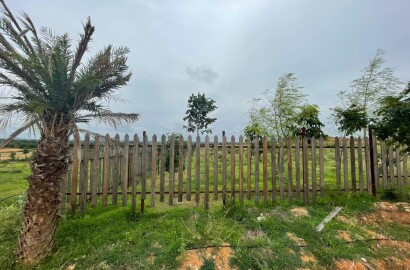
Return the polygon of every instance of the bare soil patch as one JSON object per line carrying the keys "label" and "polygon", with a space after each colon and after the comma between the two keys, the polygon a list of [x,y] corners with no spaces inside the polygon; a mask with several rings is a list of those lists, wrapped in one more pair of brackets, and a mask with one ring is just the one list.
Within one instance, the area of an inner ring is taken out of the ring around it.
{"label": "bare soil patch", "polygon": [[336,260],[335,266],[336,264],[336,269],[341,270],[366,270],[367,268],[360,262],[351,261],[351,260],[342,259],[337,261]]}
{"label": "bare soil patch", "polygon": [[309,213],[306,208],[302,207],[296,207],[298,208],[293,208],[290,210],[293,214],[294,215],[297,217],[302,217],[309,216]]}
{"label": "bare soil patch", "polygon": [[184,253],[182,260],[183,260],[182,265],[177,269],[182,270],[193,270],[200,269],[203,265],[206,260],[213,260],[215,267],[215,269],[222,270],[233,270],[237,268],[231,268],[230,263],[230,259],[233,255],[233,250],[229,247],[223,247],[219,248],[209,247],[210,248],[205,248],[193,250],[189,250]]}
{"label": "bare soil patch", "polygon": [[359,220],[364,224],[381,223],[399,223],[405,225],[410,225],[410,204],[406,203],[396,203],[392,204],[387,202],[380,202],[375,204],[376,211],[368,213],[363,214],[359,216]]}

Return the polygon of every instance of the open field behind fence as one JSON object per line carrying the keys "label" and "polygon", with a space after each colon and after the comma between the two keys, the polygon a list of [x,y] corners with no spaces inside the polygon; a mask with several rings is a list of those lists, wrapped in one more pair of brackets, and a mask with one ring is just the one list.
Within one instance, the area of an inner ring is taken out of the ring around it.
{"label": "open field behind fence", "polygon": [[[266,137],[261,140],[252,142],[241,137],[205,137],[203,142],[199,136],[193,140],[192,136],[175,141],[172,135],[168,144],[165,135],[159,138],[155,135],[149,138],[144,134],[140,139],[137,134],[131,139],[127,134],[122,141],[117,135],[113,140],[108,136],[90,141],[90,136],[86,135],[83,143],[76,136],[73,150],[73,160],[65,181],[62,185],[62,191],[74,212],[79,202],[80,212],[85,212],[88,201],[93,208],[97,206],[97,197],[101,197],[102,206],[121,203],[124,207],[130,203],[134,212],[139,203],[142,211],[147,200],[152,208],[157,203],[167,202],[170,206],[177,202],[192,201],[207,208],[211,200],[234,201],[253,200],[258,203],[301,200],[306,204],[315,203],[318,196],[324,196],[327,190],[337,190],[345,192],[374,193],[379,189],[398,188],[409,185],[408,174],[408,156],[393,146],[386,147],[386,142],[359,138],[335,138],[331,140],[299,138],[286,140]],[[375,177],[372,182],[372,169]]]}

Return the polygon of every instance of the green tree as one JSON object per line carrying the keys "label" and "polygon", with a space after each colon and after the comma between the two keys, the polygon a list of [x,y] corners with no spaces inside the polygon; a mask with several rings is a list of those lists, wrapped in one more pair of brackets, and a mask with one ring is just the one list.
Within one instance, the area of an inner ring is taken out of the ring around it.
{"label": "green tree", "polygon": [[213,99],[207,98],[206,99],[205,94],[198,93],[197,95],[192,94],[189,98],[188,103],[188,109],[186,112],[186,116],[182,119],[187,122],[187,126],[184,125],[188,132],[194,133],[196,131],[198,136],[200,131],[201,134],[208,133],[212,133],[212,130],[208,128],[209,125],[216,121],[216,118],[211,118],[207,115],[212,112],[217,108]]}
{"label": "green tree", "polygon": [[408,83],[406,88],[402,92],[397,95],[389,96],[383,99],[381,106],[377,112],[378,118],[375,123],[374,128],[376,135],[383,140],[388,139],[392,141],[400,144],[406,146],[406,151],[410,153],[410,83]]}
{"label": "green tree", "polygon": [[250,139],[251,142],[255,141],[256,138],[258,138],[260,143],[261,141],[262,143],[262,139],[263,135],[260,127],[257,123],[253,125],[249,125],[245,127],[244,132],[245,137]]}
{"label": "green tree", "polygon": [[57,35],[51,30],[43,28],[39,34],[28,14],[23,13],[21,18],[16,18],[9,9],[3,0],[0,1],[3,8],[0,26],[0,84],[10,88],[12,92],[11,103],[0,104],[0,129],[4,129],[13,115],[18,114],[25,119],[23,126],[12,133],[10,137],[2,143],[2,147],[26,129],[35,128],[39,131],[40,137],[36,151],[31,158],[31,173],[25,206],[23,212],[23,220],[16,254],[24,265],[35,265],[52,252],[57,224],[60,218],[59,211],[61,203],[60,185],[66,174],[70,159],[69,146],[69,137],[77,128],[76,123],[88,123],[93,118],[113,125],[132,123],[138,119],[139,114],[114,113],[102,103],[114,97],[116,90],[127,84],[131,76],[126,62],[128,49],[124,47],[115,49],[111,46],[107,47],[86,62],[82,61],[95,30],[89,18],[84,25],[84,32],[80,36],[77,46],[73,49],[72,42],[67,34]]}
{"label": "green tree", "polygon": [[306,131],[306,137],[311,138],[316,137],[314,138],[326,137],[322,129],[325,125],[320,121],[319,116],[319,106],[312,104],[307,104],[300,107],[300,111],[295,119],[296,125],[293,125],[294,135],[300,136],[302,127],[305,127]]}
{"label": "green tree", "polygon": [[298,83],[296,78],[293,73],[286,73],[278,79],[275,91],[267,90],[263,93],[263,98],[256,98],[252,100],[252,109],[249,111],[250,125],[258,124],[261,129],[261,133],[270,136],[283,137],[287,138],[293,136],[293,131],[292,127],[295,119],[300,111],[300,106],[306,99],[306,95],[301,91],[302,87]]}
{"label": "green tree", "polygon": [[11,152],[9,156],[11,160],[11,161],[15,161],[16,159],[16,152]]}
{"label": "green tree", "polygon": [[[371,59],[362,72],[361,76],[350,83],[351,91],[340,91],[338,95],[343,106],[334,108],[335,112],[335,122],[340,121],[340,112],[349,109],[347,113],[357,113],[356,116],[363,116],[362,110],[366,116],[360,120],[355,117],[351,119],[358,123],[364,119],[369,120],[373,118],[383,98],[397,92],[402,84],[398,78],[394,74],[394,70],[388,67],[384,67],[385,59],[384,60],[385,50],[378,49],[373,59]],[[363,129],[365,136],[366,134],[366,129]],[[348,126],[354,126],[354,124],[348,124]],[[344,118],[348,121],[351,118]]]}
{"label": "green tree", "polygon": [[365,131],[369,123],[369,120],[366,113],[365,109],[362,107],[357,107],[354,103],[351,106],[345,109],[338,107],[334,108],[334,114],[333,114],[335,121],[338,125],[338,129],[346,136],[352,135],[357,132],[361,131]]}

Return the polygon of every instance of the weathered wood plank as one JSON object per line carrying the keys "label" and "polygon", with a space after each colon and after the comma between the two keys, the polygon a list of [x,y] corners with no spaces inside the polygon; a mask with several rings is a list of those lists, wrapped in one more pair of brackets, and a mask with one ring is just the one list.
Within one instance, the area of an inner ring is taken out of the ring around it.
{"label": "weathered wood plank", "polygon": [[317,196],[317,183],[316,178],[317,174],[316,169],[316,140],[313,136],[311,139],[311,157],[312,175],[312,200],[313,204],[316,204]]}
{"label": "weathered wood plank", "polygon": [[183,189],[183,182],[184,162],[184,139],[182,135],[180,135],[178,146],[179,155],[178,156],[178,202],[182,202],[182,201],[183,193],[182,195]]}
{"label": "weathered wood plank", "polygon": [[347,145],[347,141],[346,137],[343,137],[343,167],[344,185],[344,191],[347,192],[349,191],[348,174],[348,158]]}
{"label": "weathered wood plank", "polygon": [[362,144],[362,140],[359,136],[358,139],[358,163],[359,181],[359,191],[362,196],[364,193],[364,180],[363,161],[363,157],[362,150],[363,152]]}
{"label": "weathered wood plank", "polygon": [[366,169],[367,189],[369,195],[371,195],[372,191],[371,184],[371,172],[370,174],[371,169],[370,162],[370,154],[369,139],[366,137],[364,137],[365,145],[365,151]]}
{"label": "weathered wood plank", "polygon": [[389,187],[392,187],[392,185],[394,182],[394,164],[393,147],[391,146],[389,146],[388,151],[389,174],[390,178],[389,181]]}
{"label": "weathered wood plank", "polygon": [[272,135],[271,140],[271,172],[272,190],[272,194],[271,199],[272,197],[272,202],[276,202],[277,184],[277,175],[276,170],[277,172],[276,161],[276,140]]}
{"label": "weathered wood plank", "polygon": [[141,184],[141,200],[145,200],[146,198],[147,181],[148,161],[149,156],[148,155],[148,137],[146,133],[144,132],[143,131],[143,136],[142,155],[142,166],[141,177],[142,175]]}
{"label": "weathered wood plank", "polygon": [[108,192],[109,188],[110,168],[110,147],[109,142],[111,137],[107,134],[105,138],[104,149],[104,160],[103,173],[102,198],[102,203],[103,207],[107,207]]}
{"label": "weathered wood plank", "polygon": [[131,186],[132,190],[131,205],[131,213],[135,214],[136,212],[137,189],[137,183],[138,171],[139,165],[138,167],[139,157],[139,148],[138,143],[139,145],[139,139],[137,134],[134,134],[132,153],[132,171]]}
{"label": "weathered wood plank", "polygon": [[386,146],[385,141],[382,141],[381,144],[381,149],[382,167],[382,175],[383,189],[386,189],[387,187],[387,161],[386,157],[387,155],[386,150]]}
{"label": "weathered wood plank", "polygon": [[230,173],[231,179],[231,200],[234,201],[235,201],[236,193],[235,186],[236,182],[235,163],[235,137],[233,136],[231,136],[231,152],[230,150],[231,156],[231,175]]}
{"label": "weathered wood plank", "polygon": [[170,138],[170,145],[169,154],[170,152],[169,159],[169,205],[173,205],[174,197],[174,170],[175,150],[175,136],[173,133]]}
{"label": "weathered wood plank", "polygon": [[351,176],[351,183],[353,192],[356,192],[357,188],[356,172],[356,168],[355,151],[355,141],[353,136],[351,136],[350,139],[350,158]]}
{"label": "weathered wood plank", "polygon": [[263,165],[263,193],[264,203],[267,204],[268,202],[268,159],[268,155],[267,138],[268,137],[264,136],[262,141],[263,155],[262,159]]}
{"label": "weathered wood plank", "polygon": [[322,136],[319,139],[319,157],[320,183],[320,196],[323,197],[324,197],[325,193],[324,174],[324,151],[323,146],[324,140]]}
{"label": "weathered wood plank", "polygon": [[252,161],[251,163],[252,157],[252,152],[251,141],[250,137],[247,137],[247,176],[247,199],[250,200],[251,198],[251,184],[252,166]]}
{"label": "weathered wood plank", "polygon": [[397,183],[399,188],[399,190],[402,186],[401,163],[400,146],[398,145],[396,145],[396,165],[397,179]]}
{"label": "weathered wood plank", "polygon": [[278,166],[279,170],[279,176],[280,194],[280,200],[283,201],[284,199],[284,143],[283,138],[280,137],[279,140],[279,162]]}
{"label": "weathered wood plank", "polygon": [[80,213],[83,214],[85,213],[87,197],[88,183],[89,160],[89,152],[90,136],[87,132],[84,138],[84,146],[82,154],[81,164],[80,181],[80,188],[81,192],[80,199]]}
{"label": "weathered wood plank", "polygon": [[119,178],[120,154],[119,155],[120,147],[120,137],[118,133],[114,136],[115,142],[112,149],[114,153],[113,166],[112,173],[112,177],[111,177],[113,185],[112,188],[112,203],[113,205],[117,205],[118,199],[118,194]]}
{"label": "weathered wood plank", "polygon": [[340,190],[341,188],[341,159],[340,150],[339,137],[335,137],[335,153],[336,171],[336,179],[337,189]]}
{"label": "weathered wood plank", "polygon": [[99,180],[99,142],[100,144],[99,136],[95,136],[94,142],[93,157],[92,166],[91,187],[91,194],[92,192],[91,201],[91,205],[94,209],[97,205],[97,184]]}
{"label": "weathered wood plank", "polygon": [[227,182],[227,143],[226,136],[223,136],[222,141],[222,199],[224,203],[226,200]]}
{"label": "weathered wood plank", "polygon": [[190,135],[188,136],[187,149],[187,192],[186,199],[187,201],[191,201],[191,195],[192,177],[192,136]]}
{"label": "weathered wood plank", "polygon": [[293,189],[292,164],[292,142],[290,138],[288,139],[287,140],[287,150],[288,158],[287,156],[288,162],[288,169],[287,173],[288,181],[288,197],[289,203],[291,203],[293,196]]}
{"label": "weathered wood plank", "polygon": [[299,199],[300,199],[300,189],[301,191],[300,180],[301,173],[300,166],[300,138],[298,135],[295,139],[295,167],[296,189],[296,198]]}
{"label": "weathered wood plank", "polygon": [[200,200],[200,138],[199,134],[196,138],[196,171],[195,178],[196,176],[195,193],[195,200],[198,207]]}
{"label": "weathered wood plank", "polygon": [[214,164],[213,171],[213,196],[214,200],[218,200],[218,185],[219,187],[218,179],[219,175],[218,166],[219,155],[218,157],[219,152],[218,147],[218,138],[215,134],[214,138],[213,159],[213,166]]}
{"label": "weathered wood plank", "polygon": [[155,206],[156,183],[157,169],[157,137],[155,134],[152,136],[151,153],[151,183],[150,202],[150,206],[153,207]]}
{"label": "weathered wood plank", "polygon": [[403,182],[404,184],[408,184],[409,183],[408,178],[408,155],[406,151],[403,155]]}
{"label": "weathered wood plank", "polygon": [[81,159],[81,146],[79,132],[76,130],[74,134],[74,139],[73,156],[72,169],[71,190],[71,210],[73,214],[76,211],[77,201],[78,177],[79,169],[79,162]]}
{"label": "weathered wood plank", "polygon": [[239,136],[239,192],[240,202],[243,203],[244,199],[243,195],[244,195],[243,169],[244,164],[243,161],[243,137],[241,136]]}
{"label": "weathered wood plank", "polygon": [[209,137],[210,136],[206,135],[205,140],[205,154],[204,152],[205,158],[204,156],[205,160],[205,188],[204,201],[204,205],[205,209],[209,209],[209,172],[210,168],[209,155]]}
{"label": "weathered wood plank", "polygon": [[302,159],[303,165],[303,188],[304,204],[307,205],[308,205],[309,201],[309,188],[308,171],[309,173],[308,166],[308,142],[306,137],[303,137],[302,142],[302,151],[303,161]]}
{"label": "weathered wood plank", "polygon": [[129,136],[127,133],[124,137],[123,155],[122,170],[122,206],[126,206],[127,204],[127,200],[128,196],[127,194],[128,190],[129,172]]}
{"label": "weathered wood plank", "polygon": [[372,135],[373,141],[373,163],[375,178],[376,191],[377,191],[379,184],[379,180],[378,163],[377,146],[377,140],[375,135],[374,134]]}
{"label": "weathered wood plank", "polygon": [[161,141],[160,160],[161,165],[160,170],[160,202],[164,202],[165,200],[165,178],[166,158],[166,137],[167,136],[163,135],[161,137]]}
{"label": "weathered wood plank", "polygon": [[254,150],[255,160],[254,159],[255,165],[255,203],[259,203],[259,165],[260,161],[259,154],[259,139],[256,135],[254,146]]}

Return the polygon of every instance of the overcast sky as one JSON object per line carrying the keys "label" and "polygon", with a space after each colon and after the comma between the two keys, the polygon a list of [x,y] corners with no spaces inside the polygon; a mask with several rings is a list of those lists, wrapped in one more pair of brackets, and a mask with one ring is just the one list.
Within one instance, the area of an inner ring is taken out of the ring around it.
{"label": "overcast sky", "polygon": [[[119,128],[118,133],[141,133],[145,130],[150,135],[183,131],[183,122],[188,98],[191,94],[200,92],[215,100],[218,108],[211,116],[218,119],[212,126],[214,134],[220,134],[224,130],[230,135],[240,135],[248,120],[247,113],[252,97],[258,97],[266,89],[274,89],[278,78],[284,73],[293,72],[309,97],[307,102],[319,104],[322,122],[328,124],[329,108],[336,106],[338,91],[349,88],[349,82],[360,76],[360,72],[379,48],[386,50],[386,65],[395,69],[395,74],[404,82],[410,81],[410,1],[352,0],[347,1],[231,0],[86,0],[38,0],[34,1],[18,0],[7,0],[9,7],[15,12],[26,11],[38,28],[45,26],[52,28],[57,33],[68,33],[75,40],[82,29],[82,24],[89,15],[96,30],[88,55],[94,54],[109,44],[116,46],[126,45],[130,50],[128,63],[133,73],[130,83],[119,92],[128,103],[109,104],[114,111],[141,113],[141,120],[125,128]],[[115,134],[115,130],[109,127],[93,124],[87,128],[97,132]],[[1,138],[13,131],[12,125],[7,132],[0,133]],[[335,132],[329,124],[327,132]]]}

